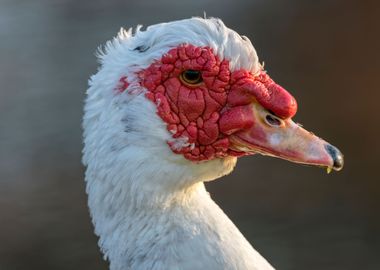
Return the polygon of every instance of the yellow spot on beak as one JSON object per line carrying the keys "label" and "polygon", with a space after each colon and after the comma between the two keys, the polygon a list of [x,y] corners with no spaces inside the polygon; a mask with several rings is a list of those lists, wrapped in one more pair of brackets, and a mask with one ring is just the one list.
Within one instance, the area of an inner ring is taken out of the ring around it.
{"label": "yellow spot on beak", "polygon": [[332,168],[331,167],[327,167],[327,174],[330,174],[332,170]]}

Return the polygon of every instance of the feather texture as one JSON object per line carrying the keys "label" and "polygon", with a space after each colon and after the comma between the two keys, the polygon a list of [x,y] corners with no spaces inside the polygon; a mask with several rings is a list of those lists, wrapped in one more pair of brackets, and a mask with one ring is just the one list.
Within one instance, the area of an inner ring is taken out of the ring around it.
{"label": "feather texture", "polygon": [[[261,270],[273,269],[266,260],[257,253],[223,212],[213,201],[205,189],[203,182],[216,179],[231,172],[236,164],[236,157],[217,158],[206,162],[197,163],[187,160],[181,155],[174,154],[166,143],[173,140],[164,123],[156,113],[156,106],[144,96],[146,90],[139,83],[137,72],[147,67],[171,48],[187,42],[197,46],[210,46],[221,59],[230,59],[230,70],[244,68],[255,74],[261,70],[257,55],[250,41],[228,28],[218,19],[191,18],[184,20],[150,26],[143,32],[140,25],[135,31],[122,29],[116,38],[106,44],[98,53],[101,66],[98,72],[90,78],[83,123],[84,133],[83,163],[87,166],[85,178],[87,184],[88,202],[96,233],[99,237],[99,245],[104,255],[110,262],[110,270],[143,269],[253,269]],[[129,81],[128,91],[115,94],[118,81],[122,76],[127,76]]]}

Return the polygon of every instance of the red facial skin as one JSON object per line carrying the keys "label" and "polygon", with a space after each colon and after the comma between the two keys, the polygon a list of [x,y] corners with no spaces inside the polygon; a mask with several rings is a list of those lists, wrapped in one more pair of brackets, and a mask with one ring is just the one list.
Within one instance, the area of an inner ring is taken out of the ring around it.
{"label": "red facial skin", "polygon": [[116,88],[116,90],[120,93],[126,90],[129,86],[129,81],[128,83],[127,77],[121,77],[119,80],[119,84]]}
{"label": "red facial skin", "polygon": [[[254,124],[253,114],[249,105],[255,101],[259,102],[263,107],[284,119],[292,117],[296,113],[297,107],[296,101],[287,91],[277,84],[263,71],[257,76],[245,70],[238,70],[230,73],[228,60],[220,60],[209,47],[197,47],[187,44],[172,49],[159,60],[140,72],[141,85],[147,89],[146,97],[156,104],[158,114],[167,125],[167,129],[173,134],[173,138],[187,138],[188,146],[177,149],[172,142],[167,142],[174,153],[183,154],[185,158],[194,161],[201,161],[230,156],[238,156],[248,154],[230,149],[230,135],[239,131],[251,128]],[[186,70],[197,70],[201,71],[203,81],[199,84],[193,85],[184,82],[180,79],[181,73]],[[118,89],[122,91],[128,87],[128,83],[124,77],[120,80],[122,84]]]}

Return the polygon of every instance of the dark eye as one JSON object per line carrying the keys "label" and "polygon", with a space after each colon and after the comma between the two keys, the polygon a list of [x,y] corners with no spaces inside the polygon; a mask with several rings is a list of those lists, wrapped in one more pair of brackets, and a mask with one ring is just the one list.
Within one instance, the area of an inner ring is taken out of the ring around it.
{"label": "dark eye", "polygon": [[268,114],[265,116],[265,120],[267,124],[271,126],[278,127],[282,125],[282,120],[281,120],[274,116],[270,114]]}
{"label": "dark eye", "polygon": [[202,79],[201,72],[196,70],[187,70],[183,71],[180,77],[183,82],[190,85],[196,85],[202,82]]}

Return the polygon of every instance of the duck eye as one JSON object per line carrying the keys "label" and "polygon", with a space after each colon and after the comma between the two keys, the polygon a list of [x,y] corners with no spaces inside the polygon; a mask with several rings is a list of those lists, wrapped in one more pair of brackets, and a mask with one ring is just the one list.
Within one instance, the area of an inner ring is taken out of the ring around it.
{"label": "duck eye", "polygon": [[186,70],[182,72],[180,78],[185,84],[192,85],[196,85],[201,83],[202,81],[202,79],[201,72],[196,70]]}
{"label": "duck eye", "polygon": [[267,114],[265,117],[265,122],[269,125],[274,127],[278,127],[282,125],[283,121],[278,118],[270,114]]}

